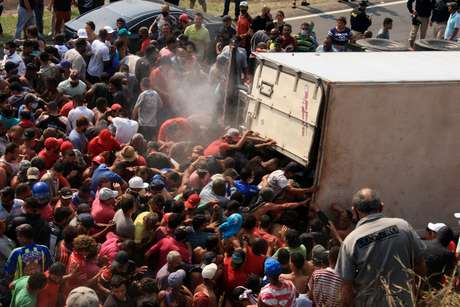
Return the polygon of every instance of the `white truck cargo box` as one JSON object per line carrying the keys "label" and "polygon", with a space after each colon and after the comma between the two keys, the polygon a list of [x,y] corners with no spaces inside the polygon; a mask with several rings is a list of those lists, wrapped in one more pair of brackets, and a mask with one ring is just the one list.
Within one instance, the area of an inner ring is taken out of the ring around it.
{"label": "white truck cargo box", "polygon": [[452,214],[460,209],[460,190],[457,178],[460,172],[460,52],[381,52],[377,53],[260,53],[252,87],[246,97],[246,124],[248,128],[277,141],[279,151],[316,171],[315,181],[321,187],[314,200],[324,207],[335,201],[349,207],[352,194],[360,188],[369,187],[378,189],[385,204],[385,213],[390,216],[398,216],[406,219],[419,229],[425,228],[428,222],[445,222],[455,227],[457,223]]}

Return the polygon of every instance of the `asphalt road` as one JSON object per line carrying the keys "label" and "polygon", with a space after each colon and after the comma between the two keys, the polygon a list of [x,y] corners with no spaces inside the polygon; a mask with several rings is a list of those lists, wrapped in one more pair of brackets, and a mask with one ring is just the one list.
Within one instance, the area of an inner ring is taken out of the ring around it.
{"label": "asphalt road", "polygon": [[[400,1],[384,3],[376,3],[371,1],[371,4],[368,9],[368,13],[372,19],[372,24],[369,30],[373,32],[374,37],[382,26],[384,18],[389,17],[393,19],[393,28],[390,33],[390,39],[398,41],[407,45],[411,22],[410,15],[406,6],[406,1]],[[327,12],[323,12],[311,7],[301,8],[298,10],[303,10],[304,13],[299,13],[300,16],[287,18],[287,22],[293,25],[293,31],[297,32],[300,28],[301,23],[308,21],[312,21],[315,23],[315,27],[319,43],[323,41],[326,36],[329,29],[335,26],[335,19],[339,16],[346,16],[348,23],[352,9],[357,6],[358,0],[349,4],[343,4],[350,8]],[[429,28],[428,31],[427,38],[431,38],[431,33]]]}

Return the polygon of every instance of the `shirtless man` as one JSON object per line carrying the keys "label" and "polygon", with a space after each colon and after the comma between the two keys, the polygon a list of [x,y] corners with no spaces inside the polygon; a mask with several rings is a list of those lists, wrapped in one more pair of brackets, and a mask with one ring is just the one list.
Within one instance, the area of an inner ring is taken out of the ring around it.
{"label": "shirtless man", "polygon": [[291,273],[287,274],[281,274],[280,279],[288,280],[292,281],[296,288],[299,294],[308,294],[308,281],[311,275],[306,273],[305,266],[305,259],[301,253],[295,252],[290,255],[290,263]]}

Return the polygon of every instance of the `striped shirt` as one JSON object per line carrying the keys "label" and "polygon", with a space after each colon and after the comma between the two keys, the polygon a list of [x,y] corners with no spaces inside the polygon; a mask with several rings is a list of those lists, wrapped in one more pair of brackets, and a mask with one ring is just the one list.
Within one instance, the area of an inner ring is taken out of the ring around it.
{"label": "striped shirt", "polygon": [[311,290],[312,296],[313,301],[316,306],[321,306],[336,307],[341,306],[341,300],[340,295],[342,282],[341,278],[337,275],[333,269],[328,267],[324,269],[320,269],[313,272],[310,282],[309,286]]}
{"label": "striped shirt", "polygon": [[265,305],[272,306],[279,306],[290,307],[295,306],[295,301],[297,293],[294,285],[291,281],[287,280],[280,280],[280,286],[275,286],[271,284],[267,284],[267,285],[263,287],[260,293],[259,298]]}

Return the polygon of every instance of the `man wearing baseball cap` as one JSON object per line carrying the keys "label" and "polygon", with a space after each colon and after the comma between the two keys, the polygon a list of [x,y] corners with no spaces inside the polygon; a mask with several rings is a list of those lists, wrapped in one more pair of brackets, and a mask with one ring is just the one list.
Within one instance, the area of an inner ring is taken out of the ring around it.
{"label": "man wearing baseball cap", "polygon": [[204,281],[196,287],[195,292],[193,298],[193,306],[217,306],[218,304],[217,296],[215,293],[215,279],[218,267],[215,263],[211,263],[203,267],[201,274]]}
{"label": "man wearing baseball cap", "polygon": [[115,199],[118,195],[117,191],[105,187],[98,190],[97,196],[92,205],[91,214],[95,220],[96,223],[104,224],[108,224],[113,218],[115,214],[115,209],[114,211],[115,203]]}
{"label": "man wearing baseball cap", "polygon": [[269,283],[262,288],[259,295],[259,303],[268,306],[281,306],[290,307],[295,306],[295,304],[297,293],[296,289],[293,283],[289,280],[280,280],[281,268],[281,264],[275,258],[269,257],[265,260],[264,267],[264,272],[269,282]]}

